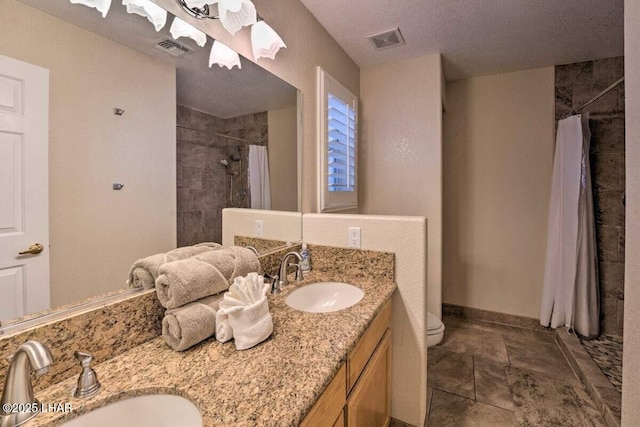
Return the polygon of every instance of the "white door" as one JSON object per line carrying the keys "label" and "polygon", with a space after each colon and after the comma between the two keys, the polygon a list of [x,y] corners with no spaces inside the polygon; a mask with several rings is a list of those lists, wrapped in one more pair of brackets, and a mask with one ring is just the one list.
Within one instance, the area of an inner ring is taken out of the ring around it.
{"label": "white door", "polygon": [[[49,71],[45,69],[0,55],[0,322],[49,308],[50,304],[49,277],[48,193],[48,123]],[[43,246],[43,251],[37,254],[18,254],[37,242]]]}

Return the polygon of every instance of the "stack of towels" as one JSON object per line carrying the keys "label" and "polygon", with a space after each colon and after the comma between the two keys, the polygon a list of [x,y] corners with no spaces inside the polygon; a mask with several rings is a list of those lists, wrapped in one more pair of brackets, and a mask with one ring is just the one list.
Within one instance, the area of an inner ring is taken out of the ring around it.
{"label": "stack of towels", "polygon": [[[169,259],[169,253],[152,256],[134,263],[130,277],[130,284],[141,278],[155,277],[155,285],[160,303],[167,309],[162,324],[162,335],[170,347],[177,351],[183,351],[216,334],[216,315],[223,298],[220,293],[228,289],[237,278],[241,278],[260,269],[260,264],[254,252],[241,246],[224,249],[218,244],[203,244],[192,247],[177,249],[180,257],[192,251],[198,252],[194,255],[159,264],[160,259]],[[172,251],[171,257],[175,257],[176,253]]]}

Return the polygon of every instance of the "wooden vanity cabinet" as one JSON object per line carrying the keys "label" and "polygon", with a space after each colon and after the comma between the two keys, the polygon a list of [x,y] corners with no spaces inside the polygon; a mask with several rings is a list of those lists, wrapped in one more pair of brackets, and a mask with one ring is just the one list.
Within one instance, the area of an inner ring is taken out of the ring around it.
{"label": "wooden vanity cabinet", "polygon": [[388,301],[376,317],[365,333],[348,356],[347,361],[341,368],[301,424],[301,426],[354,427],[371,427],[388,426],[391,418],[391,331],[390,327],[391,317],[391,301]]}

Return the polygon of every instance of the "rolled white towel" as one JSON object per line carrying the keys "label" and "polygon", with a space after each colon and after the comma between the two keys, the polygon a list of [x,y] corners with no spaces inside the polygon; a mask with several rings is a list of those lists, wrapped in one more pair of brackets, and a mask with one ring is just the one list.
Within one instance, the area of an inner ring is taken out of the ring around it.
{"label": "rolled white towel", "polygon": [[219,308],[219,304],[223,297],[222,295],[213,295],[172,310],[167,310],[162,323],[162,333],[163,337],[169,346],[177,351],[183,351],[214,335],[216,331],[216,314]]}
{"label": "rolled white towel", "polygon": [[236,278],[221,302],[219,313],[223,312],[227,315],[237,350],[244,350],[252,347],[267,339],[273,333],[273,321],[269,309],[267,296],[269,285],[264,283],[264,278],[256,273],[250,273],[244,278],[240,277]]}
{"label": "rolled white towel", "polygon": [[127,282],[128,288],[139,289],[139,288],[148,289],[153,288],[159,273],[159,267],[165,263],[187,258],[206,252],[222,248],[220,244],[212,242],[205,242],[192,246],[187,246],[174,249],[166,253],[161,253],[149,256],[138,260],[134,262],[130,270]]}
{"label": "rolled white towel", "polygon": [[164,264],[159,269],[159,274],[156,280],[157,295],[160,302],[165,308],[170,309],[176,308],[201,298],[219,293],[227,289],[236,276],[243,276],[250,272],[260,270],[259,260],[251,250],[240,247],[232,247],[227,249],[206,252],[192,257]]}
{"label": "rolled white towel", "polygon": [[219,309],[216,314],[216,329],[215,334],[216,338],[219,342],[224,343],[232,339],[233,337],[233,331],[230,324],[228,314]]}

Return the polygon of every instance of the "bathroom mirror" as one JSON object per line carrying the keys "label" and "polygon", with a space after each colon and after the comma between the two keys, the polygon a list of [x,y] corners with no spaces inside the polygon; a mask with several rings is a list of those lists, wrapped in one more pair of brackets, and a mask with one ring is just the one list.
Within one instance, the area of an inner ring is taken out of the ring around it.
{"label": "bathroom mirror", "polygon": [[4,0],[0,20],[0,55],[48,69],[49,79],[48,103],[49,109],[48,152],[49,237],[37,237],[46,246],[42,254],[49,256],[49,306],[30,307],[16,281],[2,276],[4,266],[0,264],[0,323],[14,323],[15,318],[95,299],[97,295],[113,295],[126,290],[127,271],[135,259],[202,241],[222,241],[221,210],[225,207],[251,207],[247,171],[250,146],[267,146],[271,180],[271,210],[299,211],[298,122],[298,90],[245,58],[241,58],[241,70],[207,66],[212,40],[208,38],[203,48],[185,36],[174,41],[169,32],[174,17],[169,14],[166,24],[158,33],[145,17],[128,13],[120,1],[114,1],[105,19],[97,10],[65,0]]}

